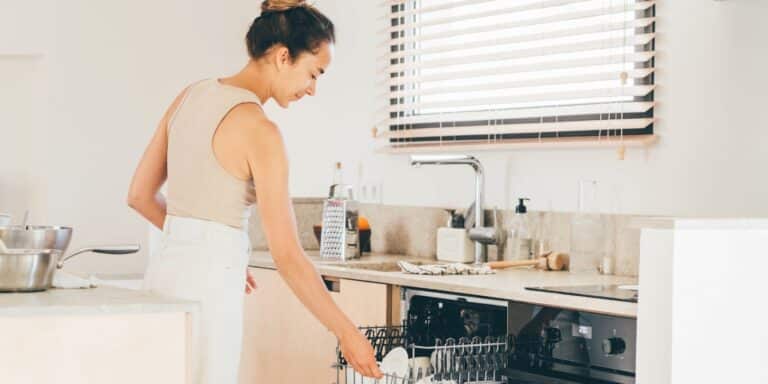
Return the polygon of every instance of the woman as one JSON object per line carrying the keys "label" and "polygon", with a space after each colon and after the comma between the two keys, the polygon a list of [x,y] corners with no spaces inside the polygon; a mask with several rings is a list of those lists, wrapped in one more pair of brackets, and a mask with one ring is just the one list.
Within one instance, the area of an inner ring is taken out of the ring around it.
{"label": "woman", "polygon": [[[333,23],[315,8],[301,0],[267,0],[262,3],[262,14],[254,20],[246,36],[250,60],[240,72],[230,77],[205,80],[192,84],[179,94],[164,115],[134,174],[127,203],[164,232],[162,247],[150,261],[145,274],[145,289],[154,293],[197,301],[201,304],[201,313],[194,327],[194,381],[201,383],[236,383],[241,349],[243,292],[250,293],[256,284],[246,268],[250,249],[247,232],[250,207],[258,197],[259,211],[272,256],[280,274],[303,304],[339,339],[343,353],[350,364],[366,376],[381,377],[370,343],[336,305],[300,245],[288,189],[288,163],[280,129],[265,116],[261,106],[271,98],[283,108],[307,95],[315,95],[317,80],[330,64],[335,37]],[[161,185],[168,181],[167,200],[159,191]]]}

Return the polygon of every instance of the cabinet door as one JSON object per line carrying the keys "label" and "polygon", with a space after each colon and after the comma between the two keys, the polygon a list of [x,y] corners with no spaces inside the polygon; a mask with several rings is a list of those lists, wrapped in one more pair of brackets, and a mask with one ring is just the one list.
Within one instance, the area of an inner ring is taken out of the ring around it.
{"label": "cabinet door", "polygon": [[[337,339],[299,301],[275,270],[256,268],[250,268],[258,285],[257,292],[246,296],[244,315],[244,337],[240,376],[240,384],[289,383],[336,383],[336,371],[330,367],[335,362]],[[324,278],[333,298],[354,323],[361,326],[387,324],[391,305],[391,296],[387,285],[349,280]]]}

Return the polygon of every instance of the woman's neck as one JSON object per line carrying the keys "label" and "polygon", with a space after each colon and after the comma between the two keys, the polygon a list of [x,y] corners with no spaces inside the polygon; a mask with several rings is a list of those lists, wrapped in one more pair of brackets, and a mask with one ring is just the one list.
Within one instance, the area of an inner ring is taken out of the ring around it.
{"label": "woman's neck", "polygon": [[269,69],[266,63],[260,63],[252,60],[240,71],[234,75],[220,79],[221,83],[246,89],[257,95],[262,105],[268,101],[272,96],[271,85],[268,81],[271,77],[268,73]]}

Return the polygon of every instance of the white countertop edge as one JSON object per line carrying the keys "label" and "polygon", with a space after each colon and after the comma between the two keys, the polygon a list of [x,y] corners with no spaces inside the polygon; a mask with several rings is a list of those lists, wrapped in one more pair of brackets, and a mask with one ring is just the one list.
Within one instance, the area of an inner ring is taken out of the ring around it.
{"label": "white countertop edge", "polygon": [[[460,284],[453,281],[445,281],[460,276],[440,276],[416,275],[399,272],[384,272],[315,264],[319,273],[326,276],[355,280],[456,293],[541,305],[552,306],[568,309],[585,311],[600,314],[632,318],[637,318],[637,303],[577,296],[520,289],[501,290],[497,288],[487,288]],[[254,253],[249,262],[250,267],[275,269],[275,265],[268,253],[263,251]],[[606,279],[616,280],[620,283],[629,283],[637,278],[625,277],[594,275],[594,281],[577,285],[604,284]],[[486,277],[482,275],[461,275],[461,279],[482,279]],[[539,272],[550,274],[566,274],[569,272]]]}
{"label": "white countertop edge", "polygon": [[140,314],[144,315],[160,313],[176,313],[180,312],[184,313],[195,314],[199,313],[199,307],[194,304],[119,304],[117,305],[108,305],[92,306],[84,305],[80,306],[74,305],[56,305],[33,307],[0,307],[0,316],[25,316],[48,315],[111,315]]}
{"label": "white countertop edge", "polygon": [[165,297],[141,291],[116,287],[102,287],[79,289],[51,289],[40,292],[16,293],[0,293],[0,316],[59,315],[104,315],[127,314],[144,314],[178,312],[197,314],[199,310],[199,303]]}

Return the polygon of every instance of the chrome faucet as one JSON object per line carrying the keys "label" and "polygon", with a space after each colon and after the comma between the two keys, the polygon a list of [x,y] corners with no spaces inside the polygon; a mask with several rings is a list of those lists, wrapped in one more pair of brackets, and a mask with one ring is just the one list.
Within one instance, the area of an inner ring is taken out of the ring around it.
{"label": "chrome faucet", "polygon": [[[474,214],[474,229],[478,230],[484,227],[484,212],[483,208],[484,192],[484,168],[478,159],[472,156],[464,155],[412,155],[410,159],[411,165],[418,167],[422,165],[455,165],[459,164],[466,165],[470,165],[475,171],[475,191]],[[481,264],[487,261],[487,246],[488,242],[478,240],[470,236],[475,242],[475,264]]]}

